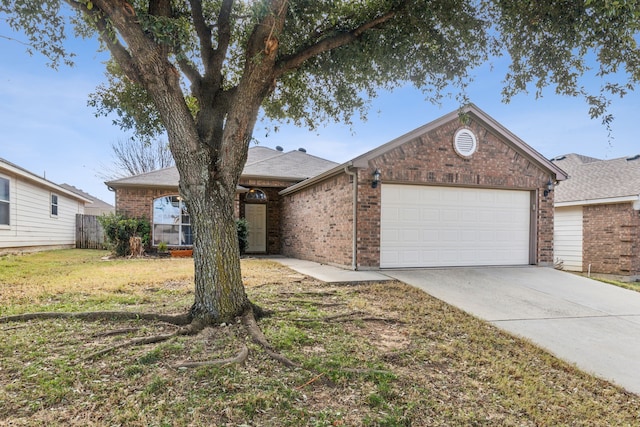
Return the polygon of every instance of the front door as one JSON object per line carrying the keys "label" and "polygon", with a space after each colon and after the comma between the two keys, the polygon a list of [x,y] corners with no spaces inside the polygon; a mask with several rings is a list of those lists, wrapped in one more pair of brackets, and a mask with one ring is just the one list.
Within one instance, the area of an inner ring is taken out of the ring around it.
{"label": "front door", "polygon": [[251,253],[266,253],[266,240],[267,235],[266,230],[266,204],[245,204],[245,218],[247,222],[248,236],[248,242],[246,252]]}

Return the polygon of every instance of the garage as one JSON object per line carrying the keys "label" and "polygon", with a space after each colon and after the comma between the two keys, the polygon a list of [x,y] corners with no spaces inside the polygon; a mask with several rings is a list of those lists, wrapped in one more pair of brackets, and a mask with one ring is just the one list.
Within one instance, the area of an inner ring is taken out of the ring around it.
{"label": "garage", "polygon": [[523,265],[530,264],[532,224],[531,191],[419,185],[386,184],[381,187],[380,256],[380,268],[391,268],[508,265]]}

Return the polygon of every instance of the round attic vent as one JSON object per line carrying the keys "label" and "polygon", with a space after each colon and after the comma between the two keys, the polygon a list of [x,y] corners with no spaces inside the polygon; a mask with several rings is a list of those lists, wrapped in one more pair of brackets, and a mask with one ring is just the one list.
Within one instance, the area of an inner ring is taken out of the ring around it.
{"label": "round attic vent", "polygon": [[477,149],[477,141],[476,137],[472,131],[468,129],[464,128],[465,129],[460,129],[455,133],[454,140],[454,147],[456,152],[460,155],[464,157],[468,157],[475,153]]}

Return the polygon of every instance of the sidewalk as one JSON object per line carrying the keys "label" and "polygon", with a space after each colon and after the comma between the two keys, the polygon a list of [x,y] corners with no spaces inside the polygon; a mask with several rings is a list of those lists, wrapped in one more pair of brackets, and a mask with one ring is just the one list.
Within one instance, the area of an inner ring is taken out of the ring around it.
{"label": "sidewalk", "polygon": [[395,280],[387,276],[375,271],[353,271],[314,262],[282,257],[268,257],[269,260],[280,263],[300,273],[328,283],[342,283],[365,282],[378,282]]}

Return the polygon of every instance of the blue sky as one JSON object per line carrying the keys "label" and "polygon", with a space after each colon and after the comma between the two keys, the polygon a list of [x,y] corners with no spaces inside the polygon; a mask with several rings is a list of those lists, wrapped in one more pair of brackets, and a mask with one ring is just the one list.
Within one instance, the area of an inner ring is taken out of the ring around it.
{"label": "blue sky", "polygon": [[[29,56],[23,44],[0,37],[0,157],[54,182],[70,184],[114,204],[114,196],[97,175],[103,165],[112,164],[111,143],[128,137],[106,117],[95,118],[93,109],[87,106],[88,96],[104,78],[102,61],[107,58],[106,53],[98,53],[96,41],[74,41],[78,57],[74,68],[63,66],[57,71],[47,67],[45,58],[40,55]],[[483,67],[475,72],[476,78],[469,91],[471,101],[546,157],[574,152],[604,159],[640,154],[640,141],[635,128],[640,105],[640,94],[635,92],[622,99],[615,99],[611,111],[615,116],[612,138],[607,138],[607,131],[600,121],[590,119],[587,106],[583,100],[556,96],[551,88],[546,89],[543,98],[536,100],[532,94],[520,94],[508,104],[501,103],[501,81],[505,72],[495,63],[495,68]],[[392,93],[384,92],[373,102],[367,122],[356,121],[352,127],[342,124],[327,124],[312,132],[290,126],[281,126],[280,132],[264,132],[265,124],[258,123],[253,135],[260,145],[269,147],[282,146],[287,151],[304,147],[308,153],[342,163],[458,108],[456,100],[445,100],[440,107],[427,103],[420,92],[412,88],[403,88]],[[0,21],[0,35],[26,41],[25,37],[10,30],[4,23]],[[596,81],[590,89],[596,92],[599,86]]]}

